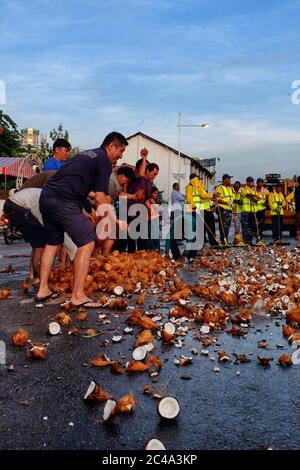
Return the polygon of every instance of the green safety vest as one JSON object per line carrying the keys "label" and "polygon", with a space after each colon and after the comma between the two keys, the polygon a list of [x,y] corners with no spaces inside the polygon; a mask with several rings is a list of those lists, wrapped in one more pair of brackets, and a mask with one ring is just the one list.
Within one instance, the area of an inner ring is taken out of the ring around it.
{"label": "green safety vest", "polygon": [[198,210],[205,210],[210,208],[210,205],[209,200],[207,200],[201,199],[201,198],[195,187],[192,184],[188,184],[192,187],[193,191],[192,197],[195,205]]}
{"label": "green safety vest", "polygon": [[282,206],[282,204],[285,200],[285,199],[282,193],[277,193],[275,192],[270,194],[270,198],[272,199],[272,204],[274,208],[275,209],[271,209],[271,216],[274,215],[284,215],[284,210]]}
{"label": "green safety vest", "polygon": [[267,204],[267,200],[268,194],[266,193],[262,193],[259,191],[257,191],[259,198],[256,204],[256,212],[259,212],[266,209]]}
{"label": "green safety vest", "polygon": [[219,206],[227,210],[231,210],[234,199],[234,194],[232,189],[229,185],[229,187],[227,187],[223,185],[218,186],[221,188],[222,192],[221,199],[227,202],[225,203],[227,204],[219,204]]}
{"label": "green safety vest", "polygon": [[242,211],[241,191],[240,188],[236,193],[234,189],[232,189],[234,197],[233,204],[234,209],[235,207],[236,213],[236,214],[240,214]]}
{"label": "green safety vest", "polygon": [[243,188],[242,196],[242,212],[247,213],[252,213],[256,212],[256,204],[247,197],[243,197],[243,194],[249,193],[250,194],[257,195],[257,193],[255,189],[254,188],[250,188],[246,186],[247,187]]}

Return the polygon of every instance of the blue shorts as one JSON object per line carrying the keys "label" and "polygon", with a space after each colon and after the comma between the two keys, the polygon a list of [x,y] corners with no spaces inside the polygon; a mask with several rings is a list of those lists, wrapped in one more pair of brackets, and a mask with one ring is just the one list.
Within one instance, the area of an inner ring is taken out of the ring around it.
{"label": "blue shorts", "polygon": [[64,233],[67,233],[78,248],[96,240],[96,232],[90,220],[85,217],[79,204],[73,201],[66,201],[47,196],[43,191],[40,198],[40,210],[43,217],[44,227],[46,234],[46,243],[53,246],[63,244],[64,240]]}

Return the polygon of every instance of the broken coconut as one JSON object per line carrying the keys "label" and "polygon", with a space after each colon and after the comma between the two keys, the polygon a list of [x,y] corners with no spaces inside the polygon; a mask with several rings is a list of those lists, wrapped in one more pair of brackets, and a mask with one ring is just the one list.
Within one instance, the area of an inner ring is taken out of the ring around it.
{"label": "broken coconut", "polygon": [[117,414],[118,412],[117,406],[117,402],[115,400],[109,399],[106,402],[103,413],[103,418],[104,422],[106,422],[113,419]]}
{"label": "broken coconut", "polygon": [[145,346],[139,346],[133,350],[132,356],[135,361],[141,361],[146,357],[147,353],[147,348],[146,350]]}
{"label": "broken coconut", "polygon": [[92,381],[89,386],[84,396],[84,400],[95,400],[104,401],[110,399],[110,395],[103,390],[96,382]]}
{"label": "broken coconut", "polygon": [[28,330],[22,329],[18,329],[20,330],[16,330],[12,335],[12,342],[14,346],[16,346],[21,347],[26,345],[29,339],[29,335],[27,331]]}
{"label": "broken coconut", "polygon": [[28,355],[33,358],[40,359],[45,358],[45,356],[47,352],[45,345],[40,344],[36,343],[32,343],[30,348],[28,351]]}
{"label": "broken coconut", "polygon": [[56,335],[60,333],[61,329],[59,323],[55,322],[51,322],[48,326],[48,333],[52,335]]}
{"label": "broken coconut", "polygon": [[162,418],[167,419],[175,419],[178,415],[180,411],[180,406],[178,401],[175,397],[169,396],[163,398],[159,401],[157,409],[158,413]]}
{"label": "broken coconut", "polygon": [[163,326],[163,330],[167,332],[168,334],[173,335],[175,334],[176,328],[174,324],[170,322],[165,322]]}
{"label": "broken coconut", "polygon": [[124,293],[124,288],[121,286],[116,286],[113,290],[114,294],[120,296]]}
{"label": "broken coconut", "polygon": [[149,440],[145,447],[145,450],[166,450],[165,446],[163,444],[159,439],[154,438]]}

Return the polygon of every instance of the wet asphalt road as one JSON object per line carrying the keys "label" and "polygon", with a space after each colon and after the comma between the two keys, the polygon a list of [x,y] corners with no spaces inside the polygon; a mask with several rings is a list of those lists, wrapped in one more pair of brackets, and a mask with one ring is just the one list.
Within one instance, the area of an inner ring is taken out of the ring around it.
{"label": "wet asphalt road", "polygon": [[[246,338],[231,337],[223,331],[216,334],[218,342],[209,348],[209,356],[217,358],[217,350],[249,354],[252,362],[248,364],[220,363],[200,354],[195,356],[191,365],[179,368],[172,362],[182,354],[190,357],[192,348],[203,349],[203,345],[193,338],[193,331],[189,332],[182,350],[156,342],[156,352],[162,359],[162,368],[157,383],[153,384],[146,372],[134,375],[113,375],[109,368],[93,368],[89,362],[104,351],[111,359],[130,360],[135,336],[126,334],[124,342],[103,347],[99,343],[106,339],[111,340],[116,328],[127,326],[123,323],[128,313],[118,312],[118,317],[113,317],[110,310],[102,309],[111,321],[109,325],[101,325],[97,322],[99,310],[88,311],[88,321],[73,323],[80,328],[93,328],[102,334],[90,338],[62,334],[51,338],[46,333],[47,325],[59,309],[59,305],[49,305],[39,310],[33,303],[19,303],[25,298],[19,290],[20,279],[24,279],[29,258],[24,257],[0,258],[0,270],[9,263],[14,265],[18,273],[10,275],[5,273],[0,274],[0,286],[10,286],[13,290],[11,299],[0,302],[0,340],[7,342],[7,364],[14,364],[15,370],[8,373],[6,366],[0,364],[0,449],[61,449],[126,450],[143,449],[146,441],[153,437],[160,438],[168,450],[241,449],[264,449],[270,446],[274,449],[300,449],[300,386],[300,366],[283,369],[276,364],[282,352],[293,353],[282,335],[281,328],[285,322],[279,318],[256,317]],[[117,416],[113,423],[101,424],[103,404],[91,406],[82,401],[90,380],[95,380],[116,399],[131,391],[138,402],[132,414]],[[35,362],[27,358],[24,349],[13,347],[10,342],[11,332],[22,326],[28,330],[33,341],[49,342],[47,359]],[[156,389],[178,398],[182,410],[177,419],[171,422],[163,422],[157,414],[157,399],[143,393],[143,387],[150,383]],[[9,254],[28,255],[31,250],[23,243],[6,248],[0,238],[0,256]],[[167,317],[168,308],[152,297],[144,308],[149,311],[156,304],[156,311],[162,313]],[[271,367],[266,369],[257,364],[256,354],[272,356]],[[197,282],[200,273],[191,273],[187,265],[181,272],[182,278],[191,282]],[[257,349],[257,340],[268,340],[270,350]],[[216,366],[220,368],[219,374],[212,371]],[[283,345],[284,349],[277,349],[278,344]],[[140,330],[134,327],[134,334]]]}

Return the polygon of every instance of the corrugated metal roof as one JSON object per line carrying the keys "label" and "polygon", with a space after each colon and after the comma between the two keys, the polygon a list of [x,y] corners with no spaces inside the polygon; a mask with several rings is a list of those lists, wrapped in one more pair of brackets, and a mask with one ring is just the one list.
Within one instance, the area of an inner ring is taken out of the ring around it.
{"label": "corrugated metal roof", "polygon": [[[23,161],[24,161],[23,158],[17,157],[0,157],[0,174],[6,174],[8,175],[17,177],[20,166]],[[22,173],[24,178],[30,178],[36,174],[30,164],[26,162],[23,166]]]}

